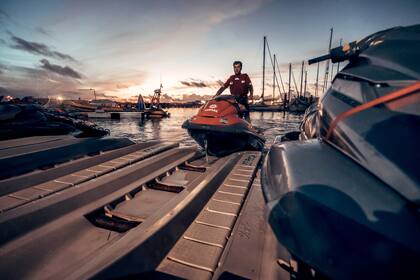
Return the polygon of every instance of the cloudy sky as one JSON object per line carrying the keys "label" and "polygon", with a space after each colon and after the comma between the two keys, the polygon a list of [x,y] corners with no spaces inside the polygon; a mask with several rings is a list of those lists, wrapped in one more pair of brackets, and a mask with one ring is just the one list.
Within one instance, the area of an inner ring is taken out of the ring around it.
{"label": "cloudy sky", "polygon": [[[68,98],[88,98],[92,95],[88,88],[95,88],[99,95],[124,99],[139,94],[151,94],[162,80],[165,93],[174,96],[186,94],[214,94],[219,86],[232,72],[232,60],[243,60],[245,72],[249,73],[258,96],[262,86],[261,74],[262,68],[263,36],[267,35],[272,53],[276,53],[284,79],[286,75],[286,65],[290,62],[294,63],[295,75],[299,80],[298,64],[304,59],[323,54],[328,46],[329,28],[334,27],[333,45],[337,45],[341,37],[346,42],[358,39],[376,31],[394,26],[420,23],[420,5],[418,1],[316,0],[275,1],[263,0],[220,0],[207,1],[191,0],[143,1],[126,0],[114,1],[106,0],[41,1],[0,0],[0,94],[47,96],[62,96]],[[309,80],[313,83],[315,70],[309,66]]]}

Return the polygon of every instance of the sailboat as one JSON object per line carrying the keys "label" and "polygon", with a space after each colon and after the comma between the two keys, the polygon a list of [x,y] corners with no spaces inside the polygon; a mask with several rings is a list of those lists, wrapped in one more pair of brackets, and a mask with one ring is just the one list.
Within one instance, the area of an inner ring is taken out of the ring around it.
{"label": "sailboat", "polygon": [[[282,111],[282,106],[275,97],[275,88],[278,83],[276,73],[276,66],[277,62],[276,60],[276,56],[274,53],[274,62],[271,58],[271,54],[269,48],[268,48],[271,62],[273,67],[273,93],[271,98],[267,98],[265,95],[265,73],[266,47],[268,47],[268,43],[266,36],[264,36],[263,60],[263,83],[262,92],[260,97],[258,101],[254,103],[254,100],[252,100],[252,104],[250,104],[250,111],[257,111],[261,112],[268,111]],[[271,102],[271,105],[267,104],[266,101]],[[280,88],[279,91],[280,93]]]}
{"label": "sailboat", "polygon": [[144,100],[141,94],[139,94],[137,103],[136,107],[137,111],[142,112],[146,111],[144,110],[146,109]]}

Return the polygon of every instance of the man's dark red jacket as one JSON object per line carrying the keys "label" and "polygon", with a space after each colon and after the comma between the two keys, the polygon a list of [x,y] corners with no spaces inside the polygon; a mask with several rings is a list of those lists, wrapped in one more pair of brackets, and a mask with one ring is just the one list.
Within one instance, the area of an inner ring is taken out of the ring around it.
{"label": "man's dark red jacket", "polygon": [[246,97],[248,93],[249,89],[252,84],[250,79],[248,75],[245,73],[240,73],[242,74],[234,75],[230,76],[228,80],[224,83],[223,87],[225,88],[229,87],[231,95],[233,95],[239,97]]}

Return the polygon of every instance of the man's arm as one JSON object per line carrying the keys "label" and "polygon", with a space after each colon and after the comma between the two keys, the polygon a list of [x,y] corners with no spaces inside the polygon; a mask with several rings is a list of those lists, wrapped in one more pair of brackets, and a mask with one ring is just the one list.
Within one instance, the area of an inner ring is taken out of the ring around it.
{"label": "man's arm", "polygon": [[251,99],[251,103],[253,103],[253,86],[251,81],[248,75],[246,75],[246,83],[248,84],[249,94],[249,98]]}
{"label": "man's arm", "polygon": [[253,87],[251,83],[249,86],[249,95],[251,102],[252,104],[254,100],[253,99]]}
{"label": "man's arm", "polygon": [[215,96],[217,96],[221,94],[230,84],[231,80],[231,77],[229,77],[227,81],[223,84],[217,92]]}
{"label": "man's arm", "polygon": [[215,96],[218,96],[222,93],[224,93],[222,92],[226,89],[223,85],[222,87],[219,87],[221,88],[217,91]]}

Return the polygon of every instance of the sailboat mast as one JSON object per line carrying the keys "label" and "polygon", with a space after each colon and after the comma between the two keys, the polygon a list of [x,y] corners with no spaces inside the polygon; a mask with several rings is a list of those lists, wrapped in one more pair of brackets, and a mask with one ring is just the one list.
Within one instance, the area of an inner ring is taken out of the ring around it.
{"label": "sailboat mast", "polygon": [[263,45],[264,43],[263,48],[263,76],[262,81],[263,79],[262,84],[263,82],[262,89],[262,93],[261,96],[263,104],[264,102],[264,98],[265,82],[265,62],[266,58],[265,60],[266,52],[266,36],[264,36]]}
{"label": "sailboat mast", "polygon": [[[283,92],[286,92],[285,89],[281,75],[280,68],[278,64],[277,60],[275,61],[277,68],[278,73],[279,71],[279,76]],[[279,93],[281,92],[279,88]],[[278,80],[277,83],[278,85]]]}
{"label": "sailboat mast", "polygon": [[91,88],[88,90],[93,91],[94,95],[94,99],[96,102],[97,97],[96,99],[96,93],[95,89]]}
{"label": "sailboat mast", "polygon": [[[340,64],[340,62],[338,62],[337,67],[337,73],[338,75]],[[342,39],[340,39],[340,48],[342,45]]]}
{"label": "sailboat mast", "polygon": [[303,82],[304,66],[304,61],[302,61],[301,71],[301,75],[300,88],[299,96],[301,96],[303,92],[302,91]]}
{"label": "sailboat mast", "polygon": [[273,87],[272,100],[272,104],[274,104],[275,93],[276,77],[276,67],[275,69],[276,63],[276,54],[274,54],[273,57],[274,57],[273,70]]}
{"label": "sailboat mast", "polygon": [[334,65],[332,61],[331,64],[331,73],[330,78],[330,82],[331,84],[334,76]]}
{"label": "sailboat mast", "polygon": [[289,83],[288,92],[288,96],[287,101],[289,102],[291,94],[291,76],[292,66],[290,62],[289,64]]}
{"label": "sailboat mast", "polygon": [[[286,108],[288,101],[288,93],[284,90],[283,107],[283,111],[286,112]],[[291,75],[291,66],[289,63],[289,86],[288,91],[290,95],[290,91]]]}
{"label": "sailboat mast", "polygon": [[306,97],[306,93],[307,83],[307,72],[305,69],[305,74],[304,87],[303,96]]}
{"label": "sailboat mast", "polygon": [[317,64],[317,71],[316,78],[315,91],[315,95],[317,98],[318,94],[318,90],[319,76],[319,61]]}
{"label": "sailboat mast", "polygon": [[[324,92],[328,84],[329,70],[330,60],[327,60],[326,65],[326,69],[324,78],[323,89],[322,91]],[[332,40],[333,32],[333,28],[331,28],[330,31],[330,35],[329,44],[328,53],[330,53],[331,49]]]}

